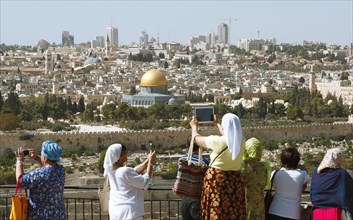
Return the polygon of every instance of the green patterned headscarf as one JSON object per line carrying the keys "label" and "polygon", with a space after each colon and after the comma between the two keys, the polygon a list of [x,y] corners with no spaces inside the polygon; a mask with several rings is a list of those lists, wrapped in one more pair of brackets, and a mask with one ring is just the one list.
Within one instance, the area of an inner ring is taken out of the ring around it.
{"label": "green patterned headscarf", "polygon": [[259,162],[261,160],[262,154],[262,150],[263,150],[261,142],[257,139],[253,137],[253,138],[248,139],[245,144],[245,148],[244,159],[246,160],[251,159]]}

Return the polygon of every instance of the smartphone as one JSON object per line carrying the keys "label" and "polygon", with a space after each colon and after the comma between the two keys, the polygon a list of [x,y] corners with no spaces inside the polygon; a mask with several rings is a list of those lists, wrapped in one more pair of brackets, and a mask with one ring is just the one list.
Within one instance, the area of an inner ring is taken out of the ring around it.
{"label": "smartphone", "polygon": [[195,107],[194,110],[194,115],[198,121],[198,123],[202,124],[209,123],[213,123],[214,119],[214,107]]}
{"label": "smartphone", "polygon": [[23,150],[24,156],[28,156],[29,154],[29,150]]}

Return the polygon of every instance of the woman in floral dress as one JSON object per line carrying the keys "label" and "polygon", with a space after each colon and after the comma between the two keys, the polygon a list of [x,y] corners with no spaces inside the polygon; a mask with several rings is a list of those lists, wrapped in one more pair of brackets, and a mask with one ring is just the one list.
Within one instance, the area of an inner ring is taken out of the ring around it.
{"label": "woman in floral dress", "polygon": [[198,125],[197,120],[194,116],[190,123],[194,137],[195,135],[195,142],[198,146],[212,151],[210,155],[210,165],[204,176],[202,193],[201,198],[201,220],[246,220],[245,196],[245,192],[243,180],[240,171],[241,165],[243,160],[243,156],[245,148],[245,143],[239,118],[235,114],[228,113],[223,116],[221,125],[217,121],[216,115],[214,115],[214,122],[221,135],[201,136],[198,132]]}
{"label": "woman in floral dress", "polygon": [[59,163],[62,152],[62,148],[56,143],[49,141],[42,142],[42,149],[41,156],[38,156],[33,149],[28,149],[28,156],[42,166],[24,175],[23,167],[23,163],[25,159],[24,150],[20,147],[15,153],[17,159],[16,168],[16,178],[20,180],[21,186],[24,188],[29,189],[29,196],[28,219],[43,220],[62,220],[66,219],[65,208],[63,193],[64,192],[65,174],[64,167]]}

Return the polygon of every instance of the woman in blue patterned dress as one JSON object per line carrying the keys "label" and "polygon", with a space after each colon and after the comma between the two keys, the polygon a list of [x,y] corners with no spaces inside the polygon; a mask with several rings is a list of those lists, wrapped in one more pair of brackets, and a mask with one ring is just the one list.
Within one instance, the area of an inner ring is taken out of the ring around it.
{"label": "woman in blue patterned dress", "polygon": [[23,163],[25,159],[24,150],[20,147],[15,153],[17,159],[16,168],[16,178],[20,179],[21,186],[24,188],[29,189],[29,193],[28,198],[29,198],[28,219],[45,220],[62,220],[66,219],[65,212],[65,207],[63,193],[64,191],[65,175],[64,167],[59,163],[62,152],[62,148],[58,144],[51,141],[46,141],[42,143],[42,149],[41,156],[38,156],[33,149],[28,149],[28,156],[42,166],[28,173],[24,174],[23,167]]}

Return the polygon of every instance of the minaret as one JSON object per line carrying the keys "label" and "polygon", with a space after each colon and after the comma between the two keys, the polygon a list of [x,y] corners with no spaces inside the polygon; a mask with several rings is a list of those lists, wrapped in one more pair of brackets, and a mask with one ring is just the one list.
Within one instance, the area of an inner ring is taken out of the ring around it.
{"label": "minaret", "polygon": [[106,56],[109,56],[110,54],[110,40],[108,35],[107,34],[106,41]]}
{"label": "minaret", "polygon": [[313,70],[313,66],[311,66],[310,74],[309,87],[310,92],[313,93],[317,91],[315,79],[315,76],[316,78],[315,74]]}

